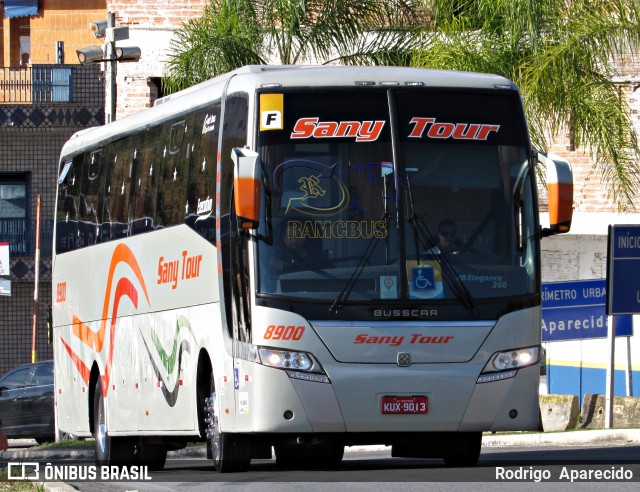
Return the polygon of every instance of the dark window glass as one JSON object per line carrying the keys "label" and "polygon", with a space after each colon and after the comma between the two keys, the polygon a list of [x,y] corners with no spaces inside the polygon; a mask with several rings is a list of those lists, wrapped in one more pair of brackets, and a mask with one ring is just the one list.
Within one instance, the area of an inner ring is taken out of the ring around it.
{"label": "dark window glass", "polygon": [[19,369],[5,377],[0,383],[0,388],[9,389],[9,390],[14,389],[21,388],[27,386],[31,380],[31,367],[27,367],[25,368]]}
{"label": "dark window glass", "polygon": [[108,175],[106,187],[106,205],[103,220],[103,240],[107,238],[112,240],[128,236],[129,205],[131,200],[132,182],[132,176],[134,172],[134,160],[136,151],[135,140],[132,136],[112,143],[108,146],[107,171]]}
{"label": "dark window glass", "polygon": [[158,185],[157,202],[157,213],[156,218],[157,224],[166,227],[183,223],[187,212],[186,191],[189,174],[189,166],[191,158],[191,143],[185,139],[185,133],[189,131],[193,120],[191,116],[178,122],[165,124],[161,136],[161,162],[162,174]]}
{"label": "dark window glass", "polygon": [[136,234],[155,229],[157,189],[157,178],[160,172],[159,165],[161,154],[158,143],[161,137],[162,127],[156,126],[140,134],[140,144],[137,154],[137,175],[133,183],[135,198],[135,202],[132,216],[131,233]]}
{"label": "dark window glass", "polygon": [[188,211],[186,223],[200,234],[211,242],[215,241],[215,181],[217,164],[216,159],[218,144],[220,117],[220,105],[218,104],[197,113],[195,117],[192,159],[192,164],[190,168],[187,196]]}
{"label": "dark window glass", "polygon": [[72,250],[80,246],[80,242],[78,238],[78,222],[80,219],[80,201],[81,183],[84,157],[80,155],[64,163],[61,166],[58,178],[58,198],[56,222],[56,249],[57,253],[61,253]]}
{"label": "dark window glass", "polygon": [[35,385],[46,385],[53,384],[53,367],[50,365],[41,365],[37,366],[33,377],[32,384]]}
{"label": "dark window glass", "polygon": [[95,243],[99,234],[102,215],[104,188],[106,174],[100,172],[102,164],[102,150],[95,151],[86,153],[84,157],[84,172],[81,185],[81,192],[79,198],[79,246],[87,246]]}

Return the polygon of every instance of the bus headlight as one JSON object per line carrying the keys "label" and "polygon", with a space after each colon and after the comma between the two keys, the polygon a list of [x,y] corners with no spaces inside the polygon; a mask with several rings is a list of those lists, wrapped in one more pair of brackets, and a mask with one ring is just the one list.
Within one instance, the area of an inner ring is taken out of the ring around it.
{"label": "bus headlight", "polygon": [[315,373],[324,373],[322,368],[313,355],[309,353],[277,349],[263,348],[259,348],[260,363],[267,366],[281,369]]}
{"label": "bus headlight", "polygon": [[[531,347],[506,351],[493,354],[485,366],[479,379],[478,383],[494,381],[514,377],[518,369],[533,365],[539,362],[540,354],[540,346]],[[501,376],[495,373],[503,373]]]}

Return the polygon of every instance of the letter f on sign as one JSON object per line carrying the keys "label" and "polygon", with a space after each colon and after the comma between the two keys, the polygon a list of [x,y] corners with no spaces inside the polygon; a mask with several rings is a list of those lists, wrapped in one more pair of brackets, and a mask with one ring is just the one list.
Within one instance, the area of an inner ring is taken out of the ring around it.
{"label": "letter f on sign", "polygon": [[266,129],[282,129],[282,116],[280,112],[274,111],[262,112],[262,127]]}
{"label": "letter f on sign", "polygon": [[279,130],[283,129],[283,113],[284,107],[283,94],[260,94],[260,130]]}

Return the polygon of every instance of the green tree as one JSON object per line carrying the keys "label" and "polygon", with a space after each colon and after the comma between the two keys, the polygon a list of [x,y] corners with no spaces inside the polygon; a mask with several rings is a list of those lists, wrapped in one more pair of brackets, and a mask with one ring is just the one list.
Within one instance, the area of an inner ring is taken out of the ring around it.
{"label": "green tree", "polygon": [[167,65],[165,85],[169,91],[175,91],[244,65],[272,63],[291,64],[320,63],[407,65],[419,39],[417,32],[420,27],[421,1],[415,0],[212,0],[201,18],[189,22],[175,33]]}
{"label": "green tree", "polygon": [[166,65],[167,75],[163,80],[165,91],[172,92],[197,84],[217,75],[227,72],[244,65],[265,63],[263,44],[264,35],[258,25],[252,0],[213,0],[205,9],[201,18],[191,20],[175,33],[170,45],[171,52]]}
{"label": "green tree", "polygon": [[631,120],[626,87],[620,83],[619,61],[637,51],[640,41],[640,8],[636,0],[431,0],[430,21],[423,35],[425,48],[413,57],[412,64],[416,66],[502,74],[520,87],[533,143],[539,149],[547,149],[546,135],[569,130],[576,146],[588,149],[594,159],[602,182],[620,208],[630,208],[637,201],[640,188],[640,151]]}

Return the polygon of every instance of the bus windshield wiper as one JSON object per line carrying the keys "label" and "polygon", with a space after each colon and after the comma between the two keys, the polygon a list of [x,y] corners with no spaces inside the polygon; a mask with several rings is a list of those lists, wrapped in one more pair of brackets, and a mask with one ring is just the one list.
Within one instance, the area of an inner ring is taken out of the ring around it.
{"label": "bus windshield wiper", "polygon": [[[348,298],[361,274],[372,255],[381,238],[378,237],[374,234],[369,241],[364,253],[341,291],[330,306],[330,311],[337,313],[342,307],[344,303]],[[385,222],[385,227],[387,230],[390,218],[390,213],[384,213],[382,220]]]}
{"label": "bus windshield wiper", "polygon": [[409,179],[407,175],[406,180],[410,213],[409,223],[412,227],[416,248],[416,258],[420,266],[420,255],[419,248],[422,247],[427,255],[439,261],[441,268],[443,278],[466,309],[468,309],[475,317],[477,314],[477,308],[469,291],[465,284],[460,279],[450,260],[444,252],[437,254],[429,253],[429,251],[433,251],[436,246],[428,227],[421,216],[415,212],[411,185]]}

